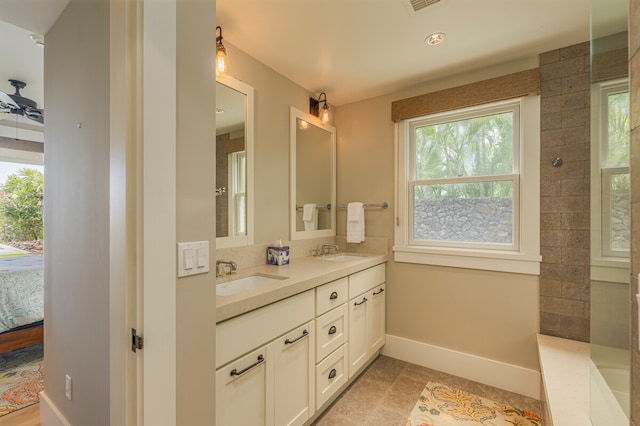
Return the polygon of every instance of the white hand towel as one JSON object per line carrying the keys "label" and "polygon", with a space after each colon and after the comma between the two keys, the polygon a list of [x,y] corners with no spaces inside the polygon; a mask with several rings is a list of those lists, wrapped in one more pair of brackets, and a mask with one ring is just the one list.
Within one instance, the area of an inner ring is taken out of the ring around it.
{"label": "white hand towel", "polygon": [[359,202],[350,202],[347,207],[347,243],[359,243],[365,240],[365,231],[364,210],[363,203]]}
{"label": "white hand towel", "polygon": [[305,231],[317,230],[317,222],[318,218],[316,204],[309,203],[303,205],[303,220]]}

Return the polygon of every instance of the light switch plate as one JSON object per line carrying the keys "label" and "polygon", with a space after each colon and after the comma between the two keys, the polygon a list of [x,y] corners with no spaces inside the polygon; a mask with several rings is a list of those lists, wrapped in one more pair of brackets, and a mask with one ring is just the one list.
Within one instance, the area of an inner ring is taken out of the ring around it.
{"label": "light switch plate", "polygon": [[178,265],[178,278],[209,272],[209,241],[200,241],[196,242],[178,243],[178,257],[177,261]]}

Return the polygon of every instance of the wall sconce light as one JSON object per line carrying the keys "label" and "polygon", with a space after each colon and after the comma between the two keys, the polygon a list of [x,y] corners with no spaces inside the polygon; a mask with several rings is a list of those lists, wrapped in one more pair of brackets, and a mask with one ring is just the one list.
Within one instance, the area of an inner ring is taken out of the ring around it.
{"label": "wall sconce light", "polygon": [[[323,124],[327,124],[330,120],[330,114],[328,105],[327,104],[326,95],[323,91],[319,96],[318,99],[310,98],[309,105],[309,110],[310,114],[320,118]],[[320,102],[324,102],[321,112],[319,106]],[[324,99],[321,98],[324,96]]]}
{"label": "wall sconce light", "polygon": [[[226,49],[223,44],[222,30],[220,26],[216,26],[216,76],[223,76],[227,73],[229,65],[227,56]],[[219,35],[217,34],[219,30]]]}

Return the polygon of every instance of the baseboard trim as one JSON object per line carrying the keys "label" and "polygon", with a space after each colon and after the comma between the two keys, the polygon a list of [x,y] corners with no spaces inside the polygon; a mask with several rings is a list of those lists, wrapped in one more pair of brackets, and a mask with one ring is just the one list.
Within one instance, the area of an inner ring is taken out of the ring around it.
{"label": "baseboard trim", "polygon": [[526,368],[445,348],[403,338],[391,335],[386,335],[386,342],[381,354],[394,358],[485,384],[540,400],[540,372]]}
{"label": "baseboard trim", "polygon": [[71,426],[71,423],[64,417],[60,411],[47,396],[43,390],[39,395],[40,401],[40,424],[43,426]]}

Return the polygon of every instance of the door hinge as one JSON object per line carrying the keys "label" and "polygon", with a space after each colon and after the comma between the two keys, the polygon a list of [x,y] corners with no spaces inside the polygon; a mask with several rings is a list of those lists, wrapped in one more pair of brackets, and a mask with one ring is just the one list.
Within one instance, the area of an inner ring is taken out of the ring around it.
{"label": "door hinge", "polygon": [[142,350],[143,348],[143,337],[138,335],[137,334],[136,329],[132,328],[131,331],[132,340],[131,341],[131,349],[134,353],[138,350]]}

